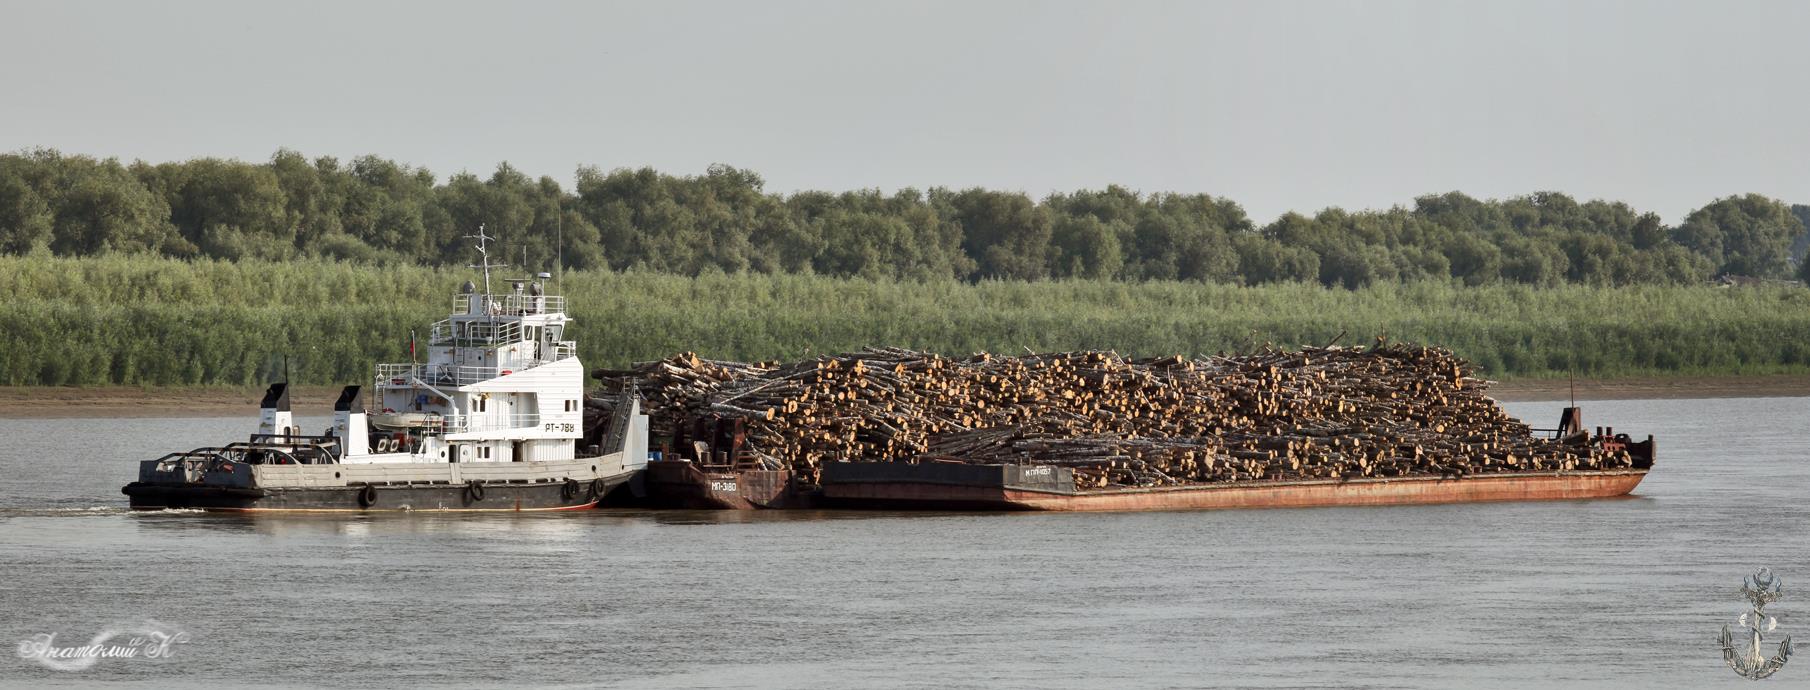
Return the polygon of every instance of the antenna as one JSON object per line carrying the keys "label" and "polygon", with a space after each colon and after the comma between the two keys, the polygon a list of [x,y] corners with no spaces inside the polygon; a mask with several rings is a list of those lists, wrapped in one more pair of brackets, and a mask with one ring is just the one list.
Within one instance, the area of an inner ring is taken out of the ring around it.
{"label": "antenna", "polygon": [[556,269],[555,290],[563,294],[563,216],[562,201],[563,191],[558,191],[555,196],[556,210]]}
{"label": "antenna", "polygon": [[484,281],[484,294],[488,296],[491,292],[490,285],[490,268],[505,268],[507,264],[493,264],[489,263],[486,243],[490,240],[495,239],[487,236],[484,231],[484,225],[480,223],[477,235],[468,235],[463,237],[477,240],[477,250],[480,255],[480,264],[467,266],[472,269],[482,269]]}

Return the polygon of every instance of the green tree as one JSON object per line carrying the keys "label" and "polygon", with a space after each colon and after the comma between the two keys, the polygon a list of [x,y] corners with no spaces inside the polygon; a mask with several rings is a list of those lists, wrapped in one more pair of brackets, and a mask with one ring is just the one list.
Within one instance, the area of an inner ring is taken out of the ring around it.
{"label": "green tree", "polygon": [[55,220],[49,204],[31,186],[19,171],[19,157],[0,155],[0,253],[22,254],[48,248],[53,235]]}
{"label": "green tree", "polygon": [[294,230],[296,248],[307,249],[326,236],[344,234],[339,215],[344,202],[322,177],[337,173],[337,162],[327,157],[310,163],[302,154],[286,149],[281,149],[272,156],[269,166],[284,199],[285,223]]}
{"label": "green tree", "polygon": [[1790,244],[1805,232],[1805,227],[1786,204],[1756,193],[1719,199],[1691,213],[1672,235],[1676,242],[1711,259],[1722,273],[1760,277],[1784,277],[1790,270]]}
{"label": "green tree", "polygon": [[[343,173],[332,174],[331,191],[345,200],[339,216],[345,233],[375,248],[422,260],[462,264],[470,257],[459,251],[447,251],[462,246],[461,230],[453,226],[444,215],[430,212],[436,201],[435,177],[425,169],[415,168],[373,156],[355,158]],[[434,218],[435,232],[429,233],[429,218]]]}
{"label": "green tree", "polygon": [[170,208],[170,220],[183,237],[210,255],[228,258],[286,258],[294,253],[296,238],[295,230],[286,211],[287,200],[275,173],[268,167],[238,161],[204,158],[180,163],[166,163],[154,166],[134,165],[134,172],[149,188],[160,193]]}
{"label": "green tree", "polygon": [[953,194],[941,189],[932,191],[933,196],[944,195],[951,210],[951,217],[962,228],[964,252],[977,264],[976,278],[1035,279],[1047,277],[1052,225],[1048,213],[1022,194],[972,189]]}
{"label": "green tree", "polygon": [[1493,282],[1499,279],[1502,273],[1503,251],[1498,247],[1474,233],[1457,233],[1450,236],[1444,252],[1450,262],[1451,275],[1461,280],[1464,284],[1474,286]]}
{"label": "green tree", "polygon": [[1511,237],[1502,244],[1502,261],[1501,274],[1503,278],[1520,283],[1539,286],[1552,286],[1565,281],[1569,267],[1569,259],[1561,249],[1553,243],[1526,237]]}
{"label": "green tree", "polygon": [[53,150],[37,150],[24,155],[29,168],[23,176],[49,207],[54,218],[50,248],[58,254],[85,255],[109,252],[164,252],[179,256],[193,255],[196,247],[176,233],[170,222],[171,210],[166,202],[143,185],[134,174],[114,159],[100,160],[85,156],[64,156]]}
{"label": "green tree", "polygon": [[1318,281],[1320,274],[1320,256],[1307,248],[1287,246],[1273,239],[1252,233],[1241,233],[1232,239],[1239,258],[1238,272],[1246,284],[1253,285],[1265,283]]}
{"label": "green tree", "polygon": [[1063,215],[1056,219],[1052,229],[1053,259],[1052,272],[1054,276],[1104,279],[1116,277],[1124,262],[1119,239],[1121,231],[1092,215],[1071,216]]}

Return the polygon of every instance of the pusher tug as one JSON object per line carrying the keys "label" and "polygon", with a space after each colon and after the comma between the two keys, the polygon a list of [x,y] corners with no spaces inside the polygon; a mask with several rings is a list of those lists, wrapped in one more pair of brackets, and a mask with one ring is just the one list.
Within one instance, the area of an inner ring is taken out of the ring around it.
{"label": "pusher tug", "polygon": [[604,427],[585,428],[585,371],[572,340],[562,339],[570,320],[562,297],[543,294],[542,282],[514,278],[509,294],[491,295],[489,265],[481,232],[477,237],[484,279],[482,292],[468,280],[456,297],[453,314],[432,326],[425,363],[378,364],[375,375],[376,413],[363,410],[359,385],[346,386],[335,403],[332,427],[321,434],[305,434],[292,420],[286,383],[272,384],[262,402],[259,428],[247,441],[200,448],[141,462],[138,480],[123,487],[133,509],[194,508],[229,511],[541,511],[589,508],[646,466],[648,422],[631,390]]}

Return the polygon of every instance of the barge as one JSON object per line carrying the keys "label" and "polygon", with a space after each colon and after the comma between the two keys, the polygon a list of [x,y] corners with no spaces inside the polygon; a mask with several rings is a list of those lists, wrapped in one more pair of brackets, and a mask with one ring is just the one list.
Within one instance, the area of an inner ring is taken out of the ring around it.
{"label": "barge", "polygon": [[[813,493],[800,491],[799,481],[793,472],[776,462],[758,457],[747,446],[743,420],[707,416],[694,421],[689,434],[661,444],[661,450],[651,454],[640,483],[644,491],[631,504],[654,508],[746,510],[760,509],[811,508]],[[681,450],[674,451],[675,442]]]}
{"label": "barge", "polygon": [[796,508],[809,508],[808,495],[797,491],[790,471],[716,465],[702,465],[688,460],[675,459],[671,460],[649,460],[643,476],[647,507],[659,508],[746,510]]}
{"label": "barge", "polygon": [[1647,469],[1492,474],[1463,477],[1441,476],[1263,481],[1155,487],[1119,487],[1095,490],[1076,490],[1070,468],[1043,465],[997,465],[869,463],[835,463],[824,467],[822,499],[827,507],[858,509],[997,511],[1136,511],[1388,505],[1607,498],[1629,494],[1647,474]]}
{"label": "barge", "polygon": [[1651,435],[1638,442],[1609,428],[1584,429],[1579,407],[1565,408],[1558,429],[1536,430],[1558,440],[1609,452],[1626,452],[1630,467],[1594,470],[1512,471],[1321,479],[1287,479],[1153,486],[1116,486],[1088,489],[1078,488],[1073,468],[1054,465],[972,463],[955,459],[913,462],[855,461],[824,464],[816,485],[807,485],[787,470],[763,466],[747,448],[741,421],[709,416],[699,419],[678,438],[679,453],[669,444],[647,464],[645,507],[742,510],[784,508],[981,511],[1136,511],[1391,505],[1612,498],[1632,493],[1653,466],[1657,446]]}
{"label": "barge", "polygon": [[1442,474],[1324,479],[1283,479],[1141,487],[1121,486],[1078,490],[1073,469],[1056,465],[1008,464],[845,462],[824,465],[821,481],[821,501],[825,507],[856,509],[997,511],[1137,511],[1389,505],[1592,499],[1629,495],[1647,475],[1656,457],[1653,437],[1636,442],[1624,435],[1601,429],[1593,436],[1577,430],[1581,414],[1574,406],[1567,409],[1555,436],[1613,451],[1628,453],[1632,467],[1594,470],[1510,471],[1473,474]]}

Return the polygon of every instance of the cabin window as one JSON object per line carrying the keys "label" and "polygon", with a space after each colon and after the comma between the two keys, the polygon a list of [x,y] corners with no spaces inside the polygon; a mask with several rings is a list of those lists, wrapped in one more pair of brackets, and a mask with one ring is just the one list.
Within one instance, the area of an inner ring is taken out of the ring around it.
{"label": "cabin window", "polygon": [[572,412],[576,410],[576,400],[565,400],[565,412]]}
{"label": "cabin window", "polygon": [[477,455],[480,460],[490,459],[491,455],[491,448],[486,446],[480,446],[477,450]]}
{"label": "cabin window", "polygon": [[480,397],[475,400],[473,404],[473,410],[476,412],[486,412],[486,399]]}

